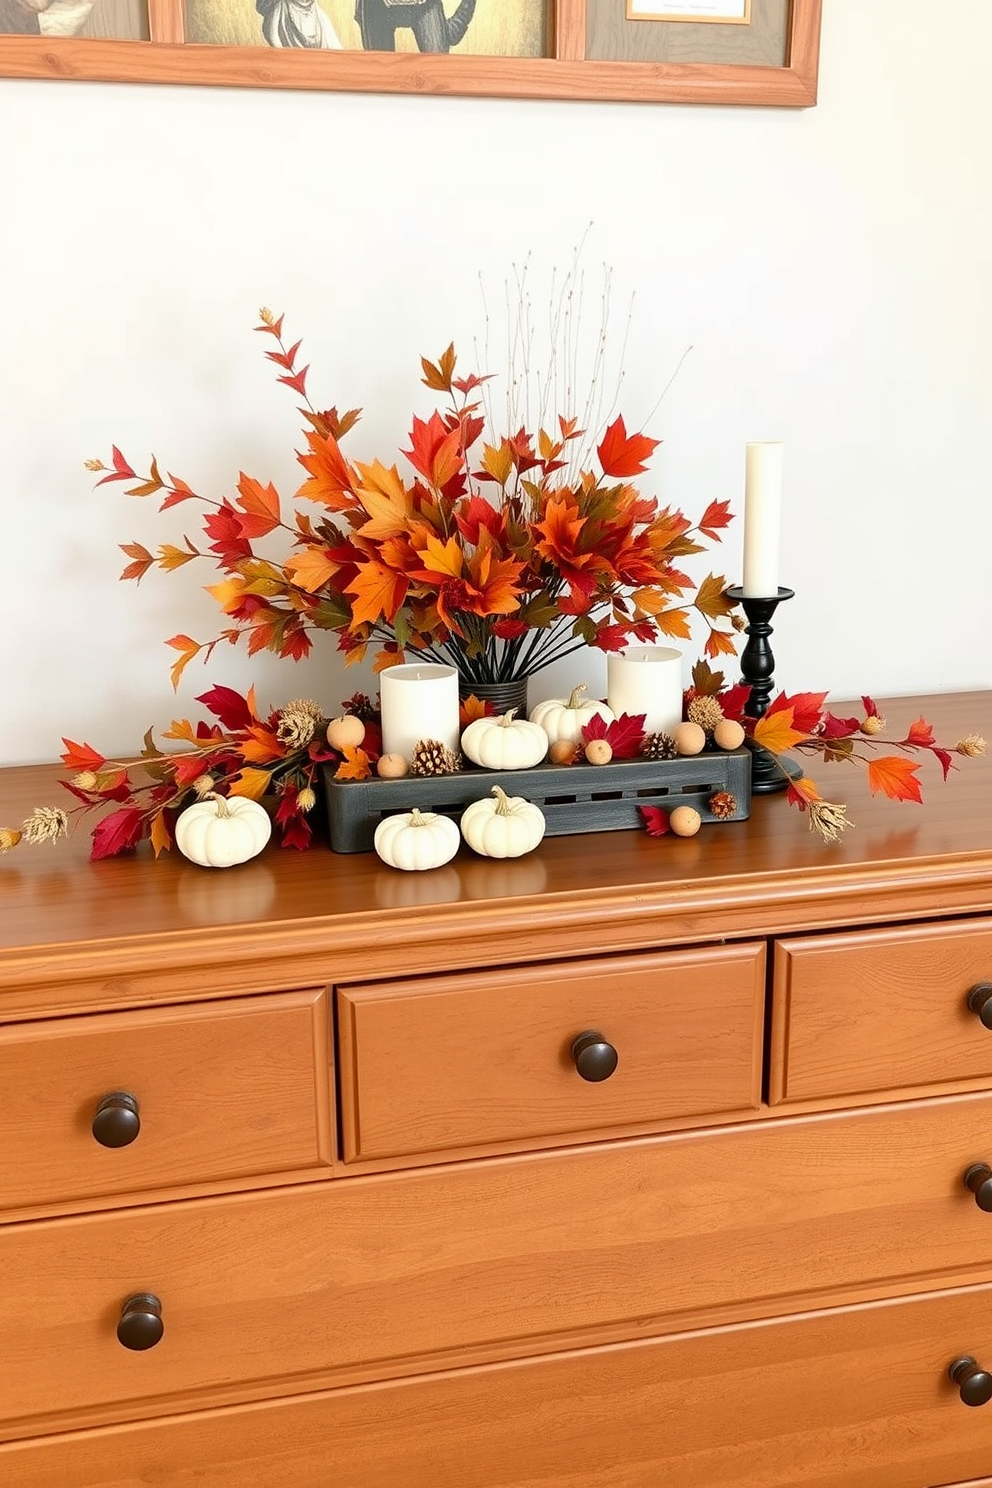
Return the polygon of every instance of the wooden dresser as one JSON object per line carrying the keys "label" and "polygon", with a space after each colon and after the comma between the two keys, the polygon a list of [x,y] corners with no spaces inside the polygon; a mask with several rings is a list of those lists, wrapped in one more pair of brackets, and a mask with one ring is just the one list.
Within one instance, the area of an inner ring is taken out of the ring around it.
{"label": "wooden dresser", "polygon": [[[861,770],[834,764],[814,771],[826,793],[847,802],[856,828],[828,847],[780,797],[756,799],[750,820],[680,840],[627,831],[546,840],[534,856],[502,865],[467,853],[433,874],[398,874],[371,856],[278,850],[228,872],[144,855],[89,865],[87,824],[58,846],[20,847],[0,860],[0,1476],[4,1488],[911,1488],[992,1484],[992,764],[978,758],[941,785],[936,761],[925,766],[925,807],[871,800]],[[992,693],[887,702],[893,738],[923,711],[943,741],[992,731]],[[33,805],[64,801],[51,768],[0,771],[0,824],[16,825]]]}

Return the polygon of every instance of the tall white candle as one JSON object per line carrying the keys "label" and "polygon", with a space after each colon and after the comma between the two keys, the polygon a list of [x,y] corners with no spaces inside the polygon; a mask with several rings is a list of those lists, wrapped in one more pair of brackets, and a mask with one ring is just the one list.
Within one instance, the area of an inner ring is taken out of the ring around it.
{"label": "tall white candle", "polygon": [[383,752],[400,754],[409,761],[418,742],[429,739],[438,741],[456,752],[460,742],[458,676],[456,668],[437,664],[414,664],[392,666],[380,673],[380,697]]}
{"label": "tall white candle", "polygon": [[743,556],[743,592],[746,597],[771,597],[777,595],[784,454],[784,445],[780,442],[753,442],[746,445],[746,455]]}
{"label": "tall white candle", "polygon": [[670,734],[682,719],[683,684],[682,671],[682,652],[662,646],[635,646],[607,656],[607,703],[616,716],[645,714],[645,733],[662,732]]}

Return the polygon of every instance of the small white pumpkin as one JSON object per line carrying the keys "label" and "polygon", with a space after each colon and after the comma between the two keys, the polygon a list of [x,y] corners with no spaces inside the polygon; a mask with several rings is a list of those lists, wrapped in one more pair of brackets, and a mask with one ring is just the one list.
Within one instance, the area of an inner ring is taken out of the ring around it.
{"label": "small white pumpkin", "polygon": [[530,721],[543,727],[551,745],[557,742],[580,743],[583,727],[597,715],[607,723],[614,721],[615,715],[606,703],[593,699],[585,698],[586,684],[580,683],[572,691],[568,699],[551,699],[538,703],[529,714]]}
{"label": "small white pumpkin", "polygon": [[514,709],[504,715],[480,717],[468,724],[461,736],[461,751],[475,764],[491,770],[507,770],[526,769],[538,764],[544,759],[548,749],[548,736],[542,727],[525,719],[516,719]]}
{"label": "small white pumpkin", "polygon": [[544,836],[546,824],[544,815],[536,805],[520,797],[510,797],[496,784],[491,793],[495,800],[485,797],[470,804],[463,812],[461,818],[461,834],[472,849],[482,856],[492,858],[514,858],[523,856],[536,848]]}
{"label": "small white pumpkin", "polygon": [[376,828],[373,841],[374,850],[383,862],[392,867],[407,871],[423,871],[443,866],[455,856],[460,843],[459,826],[448,817],[414,808],[410,813],[399,813],[385,817]]}
{"label": "small white pumpkin", "polygon": [[225,797],[212,793],[184,809],[175,823],[174,838],[179,851],[192,862],[205,867],[228,867],[245,862],[260,853],[271,837],[272,825],[268,813],[256,800],[240,796]]}

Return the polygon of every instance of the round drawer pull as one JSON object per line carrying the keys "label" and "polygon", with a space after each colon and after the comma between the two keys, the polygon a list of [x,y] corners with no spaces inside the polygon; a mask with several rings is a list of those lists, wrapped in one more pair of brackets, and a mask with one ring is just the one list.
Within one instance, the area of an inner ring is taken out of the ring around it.
{"label": "round drawer pull", "polygon": [[618,1051],[597,1031],[589,1030],[581,1033],[575,1037],[571,1045],[571,1056],[578,1074],[585,1080],[591,1082],[600,1082],[610,1077],[618,1066]]}
{"label": "round drawer pull", "polygon": [[949,1366],[948,1374],[958,1387],[961,1401],[966,1405],[974,1407],[985,1405],[992,1397],[992,1375],[979,1368],[975,1359],[970,1356],[961,1356]]}
{"label": "round drawer pull", "polygon": [[124,1347],[133,1351],[144,1351],[159,1343],[164,1333],[164,1325],[162,1317],[162,1305],[158,1297],[149,1293],[137,1293],[127,1297],[122,1304],[120,1316],[117,1326],[117,1338]]}
{"label": "round drawer pull", "polygon": [[970,989],[967,998],[967,1005],[970,1011],[976,1014],[985,1027],[992,1030],[992,982],[980,982]]}
{"label": "round drawer pull", "polygon": [[95,1140],[106,1148],[118,1148],[128,1145],[136,1139],[140,1130],[139,1106],[135,1097],[126,1092],[115,1091],[107,1094],[98,1102],[92,1121],[91,1129]]}
{"label": "round drawer pull", "polygon": [[963,1176],[964,1185],[974,1194],[977,1206],[984,1211],[992,1213],[992,1167],[985,1163],[974,1163],[966,1170]]}

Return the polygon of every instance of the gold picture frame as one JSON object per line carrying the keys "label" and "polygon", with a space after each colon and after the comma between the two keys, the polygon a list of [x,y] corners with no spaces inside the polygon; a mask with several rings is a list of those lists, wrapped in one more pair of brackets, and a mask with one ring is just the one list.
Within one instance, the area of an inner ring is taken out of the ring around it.
{"label": "gold picture frame", "polygon": [[[764,7],[780,7],[783,61],[725,61],[726,48],[702,40],[687,60],[642,60],[612,53],[591,56],[587,43],[588,20],[594,5],[610,7],[612,33],[623,41],[654,26],[688,34],[696,28],[679,23],[627,21],[624,0],[547,0],[549,56],[496,56],[338,50],[294,50],[263,46],[224,46],[187,43],[184,0],[147,0],[149,41],[138,41],[0,34],[0,76],[92,81],[117,81],[250,88],[632,102],[724,104],[738,106],[811,107],[816,101],[822,0],[759,0]],[[710,35],[746,28],[701,24],[700,32]]]}

